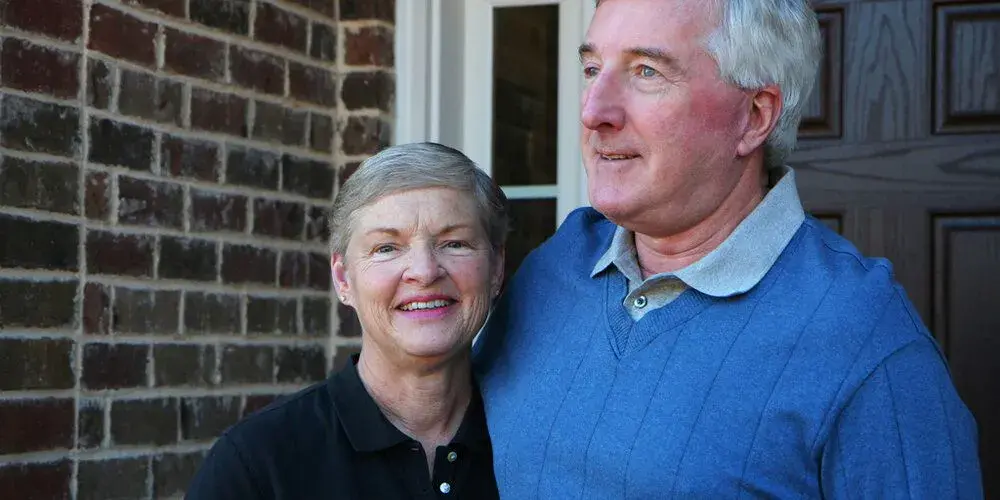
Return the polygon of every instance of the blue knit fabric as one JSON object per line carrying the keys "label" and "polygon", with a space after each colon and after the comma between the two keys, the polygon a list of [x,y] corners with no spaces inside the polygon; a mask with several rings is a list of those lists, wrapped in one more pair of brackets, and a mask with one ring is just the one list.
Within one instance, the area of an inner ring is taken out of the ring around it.
{"label": "blue knit fabric", "polygon": [[524,261],[475,347],[475,368],[481,383],[495,456],[494,464],[502,499],[545,498],[982,498],[975,421],[954,390],[942,355],[893,277],[888,261],[862,257],[852,245],[814,219],[808,217],[770,271],[746,294],[716,299],[692,289],[635,323],[620,304],[628,284],[613,266],[592,278],[589,272],[610,243],[615,227],[590,207],[574,210],[556,234]]}

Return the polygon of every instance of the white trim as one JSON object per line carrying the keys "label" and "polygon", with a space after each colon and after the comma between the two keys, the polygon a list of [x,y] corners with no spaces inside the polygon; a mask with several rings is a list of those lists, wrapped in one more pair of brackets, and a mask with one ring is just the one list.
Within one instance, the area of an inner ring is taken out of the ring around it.
{"label": "white trim", "polygon": [[530,199],[557,198],[559,195],[559,185],[531,185],[529,186],[501,186],[502,190],[508,199]]}
{"label": "white trim", "polygon": [[393,144],[423,141],[429,139],[428,132],[431,115],[429,104],[430,89],[437,86],[434,77],[437,69],[431,66],[438,59],[433,57],[430,34],[436,31],[431,24],[431,0],[407,0],[396,2],[395,11],[396,25],[394,35],[394,46],[396,66],[396,93],[394,133]]}

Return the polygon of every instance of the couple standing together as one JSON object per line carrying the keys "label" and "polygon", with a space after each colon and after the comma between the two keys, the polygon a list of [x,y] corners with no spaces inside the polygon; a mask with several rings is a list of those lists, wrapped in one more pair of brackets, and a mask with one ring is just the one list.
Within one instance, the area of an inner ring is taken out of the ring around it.
{"label": "couple standing together", "polygon": [[864,257],[849,243],[803,212],[792,170],[785,165],[820,58],[818,24],[806,0],[600,0],[580,53],[583,78],[581,144],[592,207],[575,210],[552,237],[527,257],[501,294],[508,217],[503,192],[461,152],[432,143],[393,146],[368,159],[341,189],[331,216],[333,282],[341,301],[356,310],[363,330],[361,353],[326,381],[276,403],[229,429],[215,444],[190,488],[188,499],[488,498],[982,498],[976,423],[956,392],[941,353],[884,260]]}

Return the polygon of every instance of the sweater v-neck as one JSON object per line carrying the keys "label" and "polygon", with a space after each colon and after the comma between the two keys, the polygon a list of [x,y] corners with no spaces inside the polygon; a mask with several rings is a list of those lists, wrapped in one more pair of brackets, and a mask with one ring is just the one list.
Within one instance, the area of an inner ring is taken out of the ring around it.
{"label": "sweater v-neck", "polygon": [[604,282],[605,291],[603,301],[608,323],[608,341],[617,359],[621,359],[641,350],[656,338],[674,330],[690,320],[710,305],[715,299],[692,288],[688,289],[670,303],[648,313],[637,321],[633,320],[626,310],[621,300],[628,292],[628,285],[626,276],[616,270],[609,270],[600,277]]}

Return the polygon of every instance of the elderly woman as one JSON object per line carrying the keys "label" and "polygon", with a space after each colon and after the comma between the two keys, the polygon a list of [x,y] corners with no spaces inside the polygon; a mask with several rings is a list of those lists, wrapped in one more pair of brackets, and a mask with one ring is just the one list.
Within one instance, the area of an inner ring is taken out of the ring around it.
{"label": "elderly woman", "polygon": [[340,190],[332,212],[331,262],[334,285],[341,301],[356,311],[362,327],[361,350],[347,366],[324,381],[275,403],[228,429],[216,442],[191,485],[187,499],[308,499],[497,498],[490,444],[480,396],[470,371],[470,344],[486,318],[502,283],[504,242],[508,226],[506,199],[497,186],[462,153],[438,144],[422,143],[393,146],[368,159]]}

